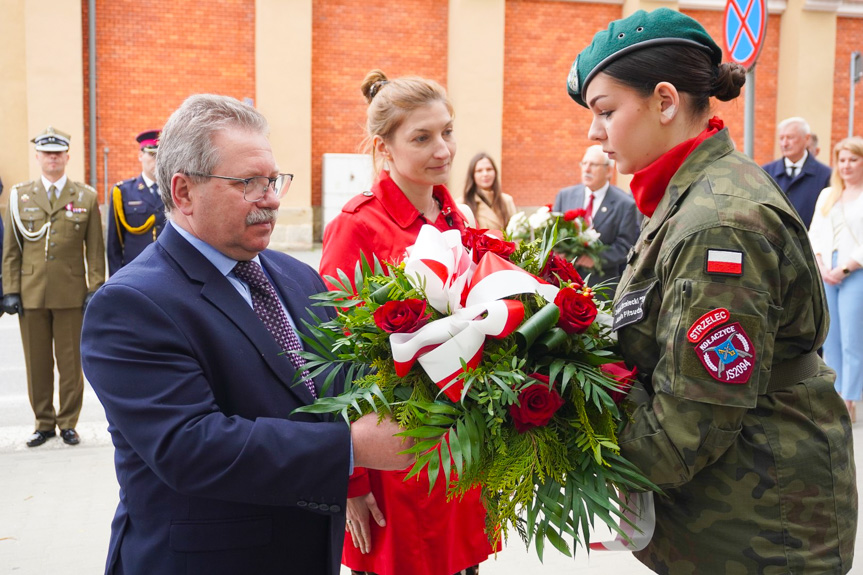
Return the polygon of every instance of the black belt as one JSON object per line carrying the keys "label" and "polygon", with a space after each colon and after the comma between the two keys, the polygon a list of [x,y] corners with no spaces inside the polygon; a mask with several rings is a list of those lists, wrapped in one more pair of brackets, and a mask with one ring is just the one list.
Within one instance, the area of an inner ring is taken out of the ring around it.
{"label": "black belt", "polygon": [[793,386],[817,374],[821,367],[821,362],[817,352],[810,352],[810,353],[786,360],[778,364],[772,366],[772,370],[770,379],[768,383],[766,393],[771,393],[775,391]]}

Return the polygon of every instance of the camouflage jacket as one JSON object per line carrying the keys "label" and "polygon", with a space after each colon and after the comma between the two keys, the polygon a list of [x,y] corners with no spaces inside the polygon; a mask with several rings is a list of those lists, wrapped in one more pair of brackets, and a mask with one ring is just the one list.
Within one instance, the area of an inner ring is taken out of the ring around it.
{"label": "camouflage jacket", "polygon": [[657,573],[741,574],[846,573],[851,567],[857,520],[857,499],[850,419],[833,385],[835,375],[815,353],[827,335],[828,319],[822,282],[802,222],[779,189],[757,165],[734,150],[726,129],[702,143],[674,175],[653,217],[644,224],[615,298],[614,311],[621,349],[628,363],[638,367],[644,390],[632,394],[627,406],[632,417],[620,436],[622,453],[665,490],[665,496],[656,496],[657,529],[649,546],[635,555]]}

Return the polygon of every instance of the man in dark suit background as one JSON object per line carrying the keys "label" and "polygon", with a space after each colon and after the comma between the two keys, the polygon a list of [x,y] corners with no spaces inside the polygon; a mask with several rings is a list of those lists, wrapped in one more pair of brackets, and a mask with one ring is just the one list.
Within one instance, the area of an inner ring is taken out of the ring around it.
{"label": "man in dark suit background", "polygon": [[137,176],[115,184],[109,200],[106,250],[109,272],[111,276],[142,252],[149,244],[154,242],[164,227],[166,221],[164,204],[155,179],[156,154],[158,149],[159,130],[147,130],[139,134],[136,138],[140,148],[138,158],[143,170]]}
{"label": "man in dark suit background", "polygon": [[610,184],[610,175],[614,168],[613,163],[603,151],[601,146],[593,145],[587,149],[581,163],[582,183],[561,189],[556,196],[552,210],[561,213],[576,209],[586,209],[591,216],[592,227],[600,234],[600,241],[608,246],[601,253],[601,275],[594,270],[596,264],[590,256],[582,255],[574,263],[583,276],[589,273],[588,283],[592,286],[605,281],[618,279],[626,263],[627,254],[636,241],[639,231],[636,205],[631,196],[619,188]]}
{"label": "man in dark suit background", "polygon": [[780,149],[783,157],[763,166],[764,170],[769,174],[784,192],[808,229],[813,216],[816,202],[821,191],[830,185],[831,168],[817,161],[807,148],[810,142],[811,130],[806,120],[800,117],[792,117],[784,120],[778,124],[778,134]]}
{"label": "man in dark suit background", "polygon": [[295,408],[312,403],[323,392],[320,381],[295,383],[294,375],[303,369],[302,360],[289,352],[299,346],[294,329],[305,331],[302,320],[312,320],[310,296],[326,288],[315,270],[287,255],[266,249],[291,175],[280,174],[267,139],[268,123],[258,111],[230,97],[202,95],[189,97],[171,117],[163,130],[156,172],[170,221],[158,239],[100,289],[87,307],[82,339],[84,370],[105,409],[114,445],[120,500],[112,526],[106,572],[112,574],[281,574],[285,573],[337,575],[344,535],[347,482],[353,465],[381,469],[403,469],[411,463],[393,422],[368,415],[349,427],[343,422],[312,414],[290,415]]}

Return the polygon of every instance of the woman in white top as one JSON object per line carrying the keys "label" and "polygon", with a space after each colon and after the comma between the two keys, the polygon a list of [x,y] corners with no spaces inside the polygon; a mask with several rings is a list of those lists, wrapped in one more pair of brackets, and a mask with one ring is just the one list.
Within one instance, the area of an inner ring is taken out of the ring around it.
{"label": "woman in white top", "polygon": [[840,141],[834,149],[833,158],[834,169],[830,187],[823,190],[818,199],[809,234],[824,283],[830,317],[829,333],[824,345],[824,361],[837,372],[836,388],[846,402],[852,421],[856,419],[854,402],[860,401],[863,388],[863,290],[863,211],[863,138],[854,136]]}

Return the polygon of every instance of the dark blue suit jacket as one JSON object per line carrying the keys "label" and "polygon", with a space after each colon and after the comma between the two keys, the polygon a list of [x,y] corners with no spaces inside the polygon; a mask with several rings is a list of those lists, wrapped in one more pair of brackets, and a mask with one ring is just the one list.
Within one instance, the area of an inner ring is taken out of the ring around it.
{"label": "dark blue suit jacket", "polygon": [[[251,308],[225,277],[170,225],[152,245],[99,289],[86,309],[82,337],[82,359],[85,373],[105,409],[114,446],[120,500],[112,527],[106,573],[125,574],[338,574],[342,547],[350,454],[350,430],[344,422],[309,414],[289,416],[294,409],[314,401],[303,383],[293,385],[294,367]],[[298,327],[308,315],[309,295],[326,290],[315,270],[285,254],[267,250],[259,256]]]}
{"label": "dark blue suit jacket", "polygon": [[[619,278],[625,266],[628,253],[637,239],[639,233],[638,212],[633,198],[618,187],[609,185],[608,191],[593,220],[593,227],[600,235],[600,240],[608,246],[601,254],[603,274],[592,273],[589,279],[589,285],[595,285],[606,280]],[[556,196],[552,211],[563,212],[584,207],[585,184],[579,184],[561,189]]]}
{"label": "dark blue suit jacket", "polygon": [[107,200],[109,205],[108,214],[108,228],[106,244],[106,251],[109,270],[109,275],[113,275],[124,265],[129,263],[154,241],[164,228],[166,220],[164,204],[160,198],[151,193],[140,174],[136,177],[114,185],[121,190],[123,201],[123,212],[128,225],[134,228],[142,226],[151,215],[155,215],[155,227],[142,234],[133,234],[123,228],[122,224],[118,227],[114,211],[113,192]]}
{"label": "dark blue suit jacket", "polygon": [[763,166],[764,170],[768,173],[785,193],[791,203],[798,213],[806,228],[810,226],[818,196],[823,189],[830,186],[831,168],[817,161],[813,155],[809,154],[800,171],[793,179],[788,176],[785,168],[784,157]]}

